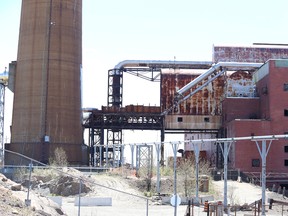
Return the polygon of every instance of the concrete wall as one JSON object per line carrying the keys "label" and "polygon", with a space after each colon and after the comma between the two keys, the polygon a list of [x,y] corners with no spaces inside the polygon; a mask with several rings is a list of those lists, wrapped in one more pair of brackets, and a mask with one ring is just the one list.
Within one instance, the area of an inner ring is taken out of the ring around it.
{"label": "concrete wall", "polygon": [[221,116],[198,115],[197,115],[167,115],[165,118],[165,129],[172,129],[177,130],[175,129],[192,130],[218,130],[221,126]]}
{"label": "concrete wall", "polygon": [[[66,151],[75,151],[68,154],[68,159],[70,163],[79,164],[82,162],[81,151],[81,145],[83,141],[82,129],[81,94],[81,84],[80,82],[82,58],[82,1],[67,0],[57,1],[36,0],[22,1],[22,4],[17,61],[17,66],[15,78],[13,111],[10,149],[12,149],[23,154],[31,156],[31,150],[27,151],[23,148],[19,147],[19,144],[34,143],[33,152],[41,157],[41,162],[47,162],[50,156],[51,152],[43,148],[46,138],[47,143],[62,144]],[[70,147],[78,144],[78,148]]]}
{"label": "concrete wall", "polygon": [[[112,206],[112,198],[110,197],[81,197],[80,200],[80,205],[83,206]],[[77,206],[79,206],[79,197],[76,197],[74,201],[74,205]]]}

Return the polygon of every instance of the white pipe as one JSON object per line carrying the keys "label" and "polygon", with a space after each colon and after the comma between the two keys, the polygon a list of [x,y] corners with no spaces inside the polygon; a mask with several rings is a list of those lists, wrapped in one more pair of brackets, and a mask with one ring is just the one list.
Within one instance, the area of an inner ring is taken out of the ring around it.
{"label": "white pipe", "polygon": [[204,79],[206,78],[222,67],[228,70],[254,70],[259,68],[264,64],[260,63],[255,63],[237,62],[219,62],[211,67],[209,70],[204,73],[200,75],[189,83],[176,92],[178,93],[176,94],[182,95],[187,91]]}
{"label": "white pipe", "polygon": [[114,68],[115,69],[122,69],[128,67],[147,67],[152,68],[157,66],[157,67],[162,69],[167,68],[175,68],[196,69],[207,69],[211,67],[212,63],[213,62],[201,61],[180,61],[162,60],[124,60],[116,65]]}
{"label": "white pipe", "polygon": [[181,95],[192,88],[194,86],[201,81],[206,78],[210,75],[215,71],[219,69],[221,67],[216,65],[214,66],[212,66],[209,70],[202,74],[197,77],[189,83],[177,91],[177,94]]}
{"label": "white pipe", "polygon": [[286,134],[282,134],[284,135],[272,135],[254,136],[243,137],[227,138],[217,138],[209,139],[191,140],[186,142],[191,142],[195,143],[200,142],[217,142],[217,143],[221,142],[234,141],[249,140],[253,141],[258,140],[274,140],[284,138],[288,138],[288,135]]}

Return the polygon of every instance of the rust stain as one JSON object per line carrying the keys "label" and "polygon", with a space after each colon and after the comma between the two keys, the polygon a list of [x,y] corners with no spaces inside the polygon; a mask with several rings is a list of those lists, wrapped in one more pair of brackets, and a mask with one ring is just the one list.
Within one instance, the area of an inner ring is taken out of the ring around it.
{"label": "rust stain", "polygon": [[252,74],[249,73],[244,71],[238,71],[233,73],[227,78],[226,91],[226,96],[229,97],[254,97],[254,84],[252,80]]}
{"label": "rust stain", "polygon": [[160,107],[158,106],[153,106],[135,105],[128,105],[124,107],[110,106],[102,106],[101,110],[93,110],[93,113],[151,113],[160,114],[161,112]]}
{"label": "rust stain", "polygon": [[[224,82],[224,78],[220,77],[215,80],[211,83],[179,105],[178,109],[175,109],[171,114],[188,115],[221,115],[221,97],[223,96]],[[184,74],[170,73],[166,73],[161,75],[161,110],[163,111],[169,108],[173,105],[173,101],[175,97],[176,91],[184,86],[196,78],[200,74]],[[190,92],[194,91],[196,87],[190,90]]]}
{"label": "rust stain", "polygon": [[287,48],[265,47],[243,47],[223,46],[214,46],[213,49],[213,62],[248,62],[263,63],[270,59],[275,59],[288,58],[288,50]]}

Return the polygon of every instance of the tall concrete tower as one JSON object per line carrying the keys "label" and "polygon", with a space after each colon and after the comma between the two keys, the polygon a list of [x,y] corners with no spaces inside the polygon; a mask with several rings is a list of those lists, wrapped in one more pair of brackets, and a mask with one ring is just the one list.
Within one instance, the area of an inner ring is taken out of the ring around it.
{"label": "tall concrete tower", "polygon": [[[11,133],[11,143],[7,145],[7,149],[15,151],[46,163],[56,147],[62,147],[66,152],[70,164],[80,164],[82,161],[82,146],[83,138],[81,122],[82,121],[81,102],[81,74],[82,52],[82,0],[23,0],[22,5],[19,38],[18,53],[14,79],[14,100]],[[5,164],[16,164],[23,163],[23,160],[8,154],[5,160]]]}

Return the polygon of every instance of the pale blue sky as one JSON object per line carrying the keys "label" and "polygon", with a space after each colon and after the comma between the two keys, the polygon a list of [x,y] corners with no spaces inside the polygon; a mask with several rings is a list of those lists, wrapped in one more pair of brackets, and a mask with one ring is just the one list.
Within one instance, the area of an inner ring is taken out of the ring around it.
{"label": "pale blue sky", "polygon": [[[287,43],[288,35],[287,23],[288,17],[287,8],[288,4],[286,0],[267,1],[255,0],[244,0],[240,1],[222,0],[215,1],[211,0],[198,1],[188,0],[104,0],[83,0],[83,60],[84,84],[83,105],[98,107],[106,103],[107,70],[112,68],[120,61],[130,59],[173,60],[175,55],[176,60],[211,60],[213,44],[218,45],[226,44],[241,45],[250,45],[254,42],[281,43]],[[0,0],[0,24],[2,32],[0,43],[1,52],[0,61],[0,70],[4,70],[10,61],[15,60],[17,56],[19,21],[21,6],[21,0]],[[99,103],[90,101],[91,92],[100,92],[104,92],[104,96],[98,98]],[[127,105],[133,102],[127,101]],[[134,103],[141,103],[140,100]],[[89,93],[89,97],[85,96]]]}
{"label": "pale blue sky", "polygon": [[[287,26],[288,16],[287,8],[288,4],[287,0],[266,1],[262,0],[243,0],[239,1],[227,0],[144,0],[83,0],[83,107],[99,107],[107,104],[107,71],[112,68],[119,62],[126,59],[173,60],[175,55],[176,60],[212,60],[212,45],[250,45],[254,42],[279,43],[288,43],[288,30]],[[4,71],[11,60],[16,60],[17,56],[18,35],[21,4],[21,0],[0,0],[0,24],[1,28],[0,53],[0,71]],[[124,75],[124,104],[159,104],[159,89],[155,83],[150,83],[128,75]],[[8,97],[12,97],[8,91]]]}

